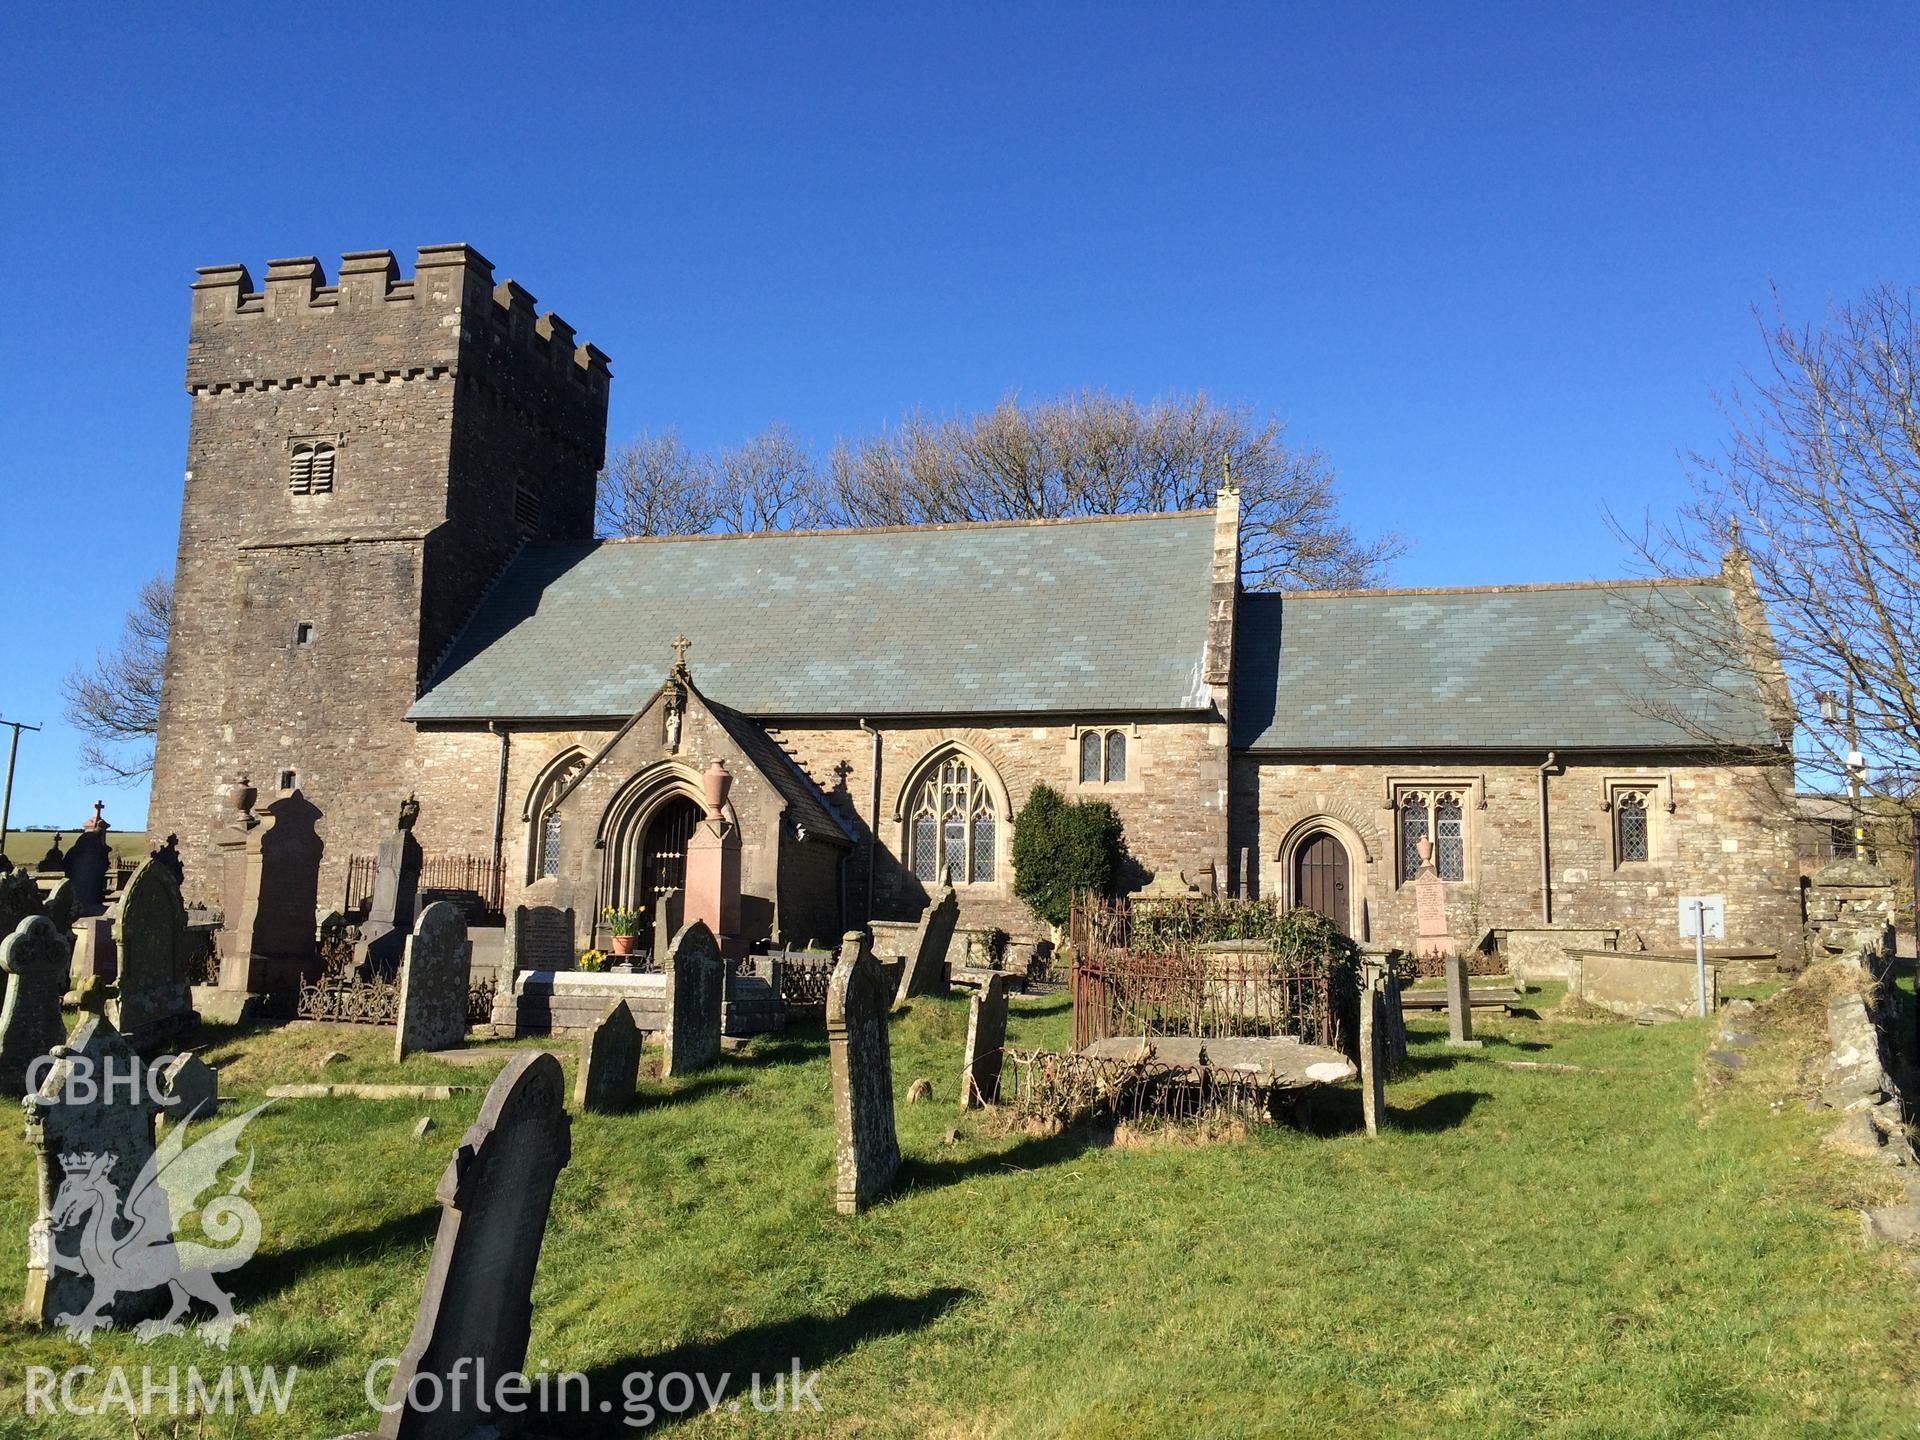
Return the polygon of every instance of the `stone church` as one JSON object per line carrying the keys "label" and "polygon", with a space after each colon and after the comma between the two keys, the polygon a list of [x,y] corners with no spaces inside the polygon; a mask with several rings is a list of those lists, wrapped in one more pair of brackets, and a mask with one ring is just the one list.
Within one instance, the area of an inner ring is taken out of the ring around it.
{"label": "stone church", "polygon": [[[418,795],[427,851],[485,856],[505,871],[507,899],[549,877],[579,908],[584,945],[604,905],[642,906],[678,883],[707,768],[720,759],[733,778],[726,813],[740,831],[743,939],[828,940],[863,920],[911,918],[945,879],[957,886],[964,924],[1036,931],[1011,889],[1012,821],[1034,784],[1111,802],[1122,818],[1135,876],[1311,905],[1366,942],[1410,940],[1415,847],[1431,840],[1459,941],[1542,927],[1638,932],[1653,948],[1673,945],[1679,895],[1725,893],[1731,941],[1784,949],[1799,928],[1790,792],[1790,721],[1774,690],[1742,677],[1777,672],[1771,639],[1739,557],[1702,580],[1281,594],[1240,589],[1238,496],[1227,489],[1211,511],[1116,518],[674,539],[594,540],[594,484],[605,453],[609,358],[466,245],[422,247],[408,279],[385,250],[345,255],[332,284],[312,257],[271,262],[258,289],[244,266],[205,268],[193,287],[186,379],[191,401],[182,524],[149,827],[179,833],[190,871],[210,876],[225,794],[243,774],[264,791],[299,789],[324,817],[323,899],[338,893],[347,855],[372,853],[403,795]],[[1720,620],[1742,664],[1712,675],[1680,673],[1649,616],[1668,604]]]}

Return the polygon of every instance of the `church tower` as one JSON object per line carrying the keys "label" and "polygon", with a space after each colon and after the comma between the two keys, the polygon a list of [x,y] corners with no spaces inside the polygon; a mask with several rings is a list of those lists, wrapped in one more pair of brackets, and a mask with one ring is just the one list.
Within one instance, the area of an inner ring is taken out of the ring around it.
{"label": "church tower", "polygon": [[418,777],[421,739],[403,717],[488,586],[524,543],[590,540],[596,476],[604,457],[609,361],[511,280],[495,284],[490,263],[467,245],[422,246],[409,280],[387,250],[346,254],[331,286],[314,257],[271,261],[259,291],[243,265],[203,268],[193,287],[186,384],[192,398],[181,528],[149,824],[158,834],[178,830],[191,867],[210,880],[213,835],[233,818],[221,796],[244,773],[265,795],[296,785],[323,810],[330,877],[351,847],[369,846]]}

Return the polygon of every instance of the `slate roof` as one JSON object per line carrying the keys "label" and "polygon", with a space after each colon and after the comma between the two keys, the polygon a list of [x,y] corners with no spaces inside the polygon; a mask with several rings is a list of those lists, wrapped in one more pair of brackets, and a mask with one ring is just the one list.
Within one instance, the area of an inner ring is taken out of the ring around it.
{"label": "slate roof", "polygon": [[785,749],[752,718],[709,700],[708,710],[786,802],[788,815],[814,835],[851,846],[857,837],[823,792]]}
{"label": "slate roof", "polygon": [[692,643],[688,664],[703,695],[750,715],[909,715],[964,712],[1166,712],[1210,707],[1202,679],[1214,519],[1210,511],[1184,514],[1077,521],[635,541],[527,548],[496,583],[408,716],[423,721],[628,717],[658,686],[672,660],[670,642],[683,631]]}
{"label": "slate roof", "polygon": [[[1237,629],[1232,723],[1234,748],[1284,751],[1454,748],[1531,750],[1693,748],[1702,744],[1692,725],[1733,744],[1777,745],[1757,691],[1732,669],[1705,677],[1677,674],[1673,657],[1646,618],[1666,604],[1704,605],[1732,630],[1732,600],[1723,584],[1707,581],[1674,587],[1632,583],[1437,591],[1387,591],[1243,596]],[[1691,718],[1688,726],[1646,711],[1668,705]]]}

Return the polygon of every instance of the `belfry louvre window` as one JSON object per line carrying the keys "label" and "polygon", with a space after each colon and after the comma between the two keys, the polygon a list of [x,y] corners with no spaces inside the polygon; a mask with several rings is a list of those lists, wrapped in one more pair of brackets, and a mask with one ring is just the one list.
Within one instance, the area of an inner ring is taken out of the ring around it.
{"label": "belfry louvre window", "polygon": [[540,522],[541,506],[538,494],[526,484],[516,485],[514,501],[514,516],[516,524],[523,532],[532,533],[538,530]]}
{"label": "belfry louvre window", "polygon": [[296,442],[290,452],[289,493],[300,496],[332,493],[334,487],[336,447],[329,442]]}
{"label": "belfry louvre window", "polygon": [[922,882],[960,884],[991,882],[995,877],[997,841],[996,821],[987,787],[964,758],[945,758],[922,783],[908,825],[909,862],[914,876]]}
{"label": "belfry louvre window", "polygon": [[1615,803],[1616,852],[1619,863],[1644,862],[1650,858],[1649,830],[1647,796],[1640,791],[1626,791],[1618,794]]}

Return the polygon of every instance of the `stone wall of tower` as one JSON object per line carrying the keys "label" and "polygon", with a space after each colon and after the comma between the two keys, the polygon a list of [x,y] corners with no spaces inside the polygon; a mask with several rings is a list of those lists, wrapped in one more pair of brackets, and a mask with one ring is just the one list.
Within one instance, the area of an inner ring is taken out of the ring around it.
{"label": "stone wall of tower", "polygon": [[[272,262],[257,293],[244,266],[204,269],[194,287],[186,372],[191,405],[175,596],[148,826],[181,834],[191,889],[210,894],[212,836],[226,821],[221,794],[243,772],[269,794],[286,771],[321,810],[328,851],[321,896],[334,895],[347,854],[372,849],[402,795],[434,781],[406,711],[487,586],[524,542],[590,537],[593,478],[602,459],[609,378],[606,359],[555,316],[535,316],[531,298],[466,246],[423,247],[409,279],[386,251],[347,255],[332,286],[312,258]],[[333,446],[331,491],[296,494],[291,473],[295,445]],[[444,807],[467,809],[462,780]]]}

